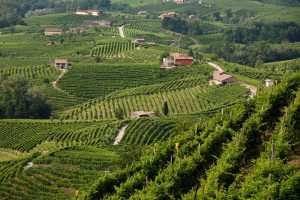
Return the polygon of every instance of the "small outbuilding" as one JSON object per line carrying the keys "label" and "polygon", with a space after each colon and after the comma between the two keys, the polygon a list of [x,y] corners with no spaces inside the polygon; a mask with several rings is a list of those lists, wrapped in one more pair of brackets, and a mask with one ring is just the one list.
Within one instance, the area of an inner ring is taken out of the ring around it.
{"label": "small outbuilding", "polygon": [[48,41],[47,42],[47,46],[52,46],[56,43],[54,41],[50,40]]}
{"label": "small outbuilding", "polygon": [[140,111],[136,111],[131,113],[131,118],[138,118],[147,117],[151,117],[155,116],[155,112],[151,111],[150,112]]}
{"label": "small outbuilding", "polygon": [[67,59],[55,59],[54,61],[54,65],[57,69],[62,70],[67,70],[69,67],[69,63]]}
{"label": "small outbuilding", "polygon": [[142,44],[145,43],[145,39],[134,39],[133,38],[132,43],[138,44]]}
{"label": "small outbuilding", "polygon": [[77,15],[85,15],[96,16],[100,16],[101,12],[98,10],[78,10],[74,13]]}
{"label": "small outbuilding", "polygon": [[270,87],[274,86],[274,81],[270,79],[266,79],[265,81],[265,85],[266,87]]}

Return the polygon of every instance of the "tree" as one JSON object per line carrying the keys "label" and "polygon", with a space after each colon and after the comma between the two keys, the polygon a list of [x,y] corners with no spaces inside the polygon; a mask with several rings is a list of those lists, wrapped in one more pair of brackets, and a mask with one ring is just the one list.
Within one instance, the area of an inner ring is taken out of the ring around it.
{"label": "tree", "polygon": [[167,58],[171,55],[167,52],[163,52],[160,57],[160,60],[162,63],[164,58]]}
{"label": "tree", "polygon": [[39,90],[39,89],[34,87],[29,89],[26,80],[22,77],[16,76],[12,76],[7,79],[1,81],[0,86],[0,97],[3,97],[0,100],[0,117],[5,118],[38,118],[40,119],[49,118],[51,114],[51,107],[43,95]]}
{"label": "tree", "polygon": [[124,118],[124,113],[123,109],[119,108],[116,108],[115,111],[116,118],[120,120]]}
{"label": "tree", "polygon": [[163,112],[165,116],[168,116],[169,112],[169,110],[167,102],[165,100],[163,107]]}
{"label": "tree", "polygon": [[39,119],[44,119],[49,118],[49,117],[51,114],[51,107],[50,103],[46,100],[44,96],[37,87],[29,88],[26,94],[26,97],[29,105],[28,106],[28,118]]}
{"label": "tree", "polygon": [[190,49],[188,55],[189,56],[190,56],[194,57],[194,54],[192,49]]}
{"label": "tree", "polygon": [[96,58],[95,56],[95,62],[98,63],[102,60],[101,59],[98,55]]}

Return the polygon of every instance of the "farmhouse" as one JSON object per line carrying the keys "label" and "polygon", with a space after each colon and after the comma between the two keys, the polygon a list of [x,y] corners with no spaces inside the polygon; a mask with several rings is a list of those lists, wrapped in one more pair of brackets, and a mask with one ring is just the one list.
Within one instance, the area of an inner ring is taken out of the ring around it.
{"label": "farmhouse", "polygon": [[85,15],[96,16],[100,16],[100,14],[101,14],[99,10],[78,10],[74,13],[77,15]]}
{"label": "farmhouse", "polygon": [[54,41],[50,40],[48,41],[47,42],[47,46],[52,46],[56,43]]}
{"label": "farmhouse", "polygon": [[134,39],[133,38],[132,43],[139,44],[143,44],[145,41],[145,39]]}
{"label": "farmhouse", "polygon": [[78,35],[82,33],[84,29],[85,28],[70,28],[69,31],[70,34]]}
{"label": "farmhouse", "polygon": [[195,15],[189,15],[188,18],[192,20],[195,20],[200,19]]}
{"label": "farmhouse", "polygon": [[270,87],[274,86],[274,81],[270,79],[266,79],[265,82],[266,87]]}
{"label": "farmhouse", "polygon": [[233,77],[229,75],[222,71],[215,71],[214,74],[213,78],[213,82],[217,85],[222,85],[235,83],[236,81],[237,80]]}
{"label": "farmhouse", "polygon": [[140,111],[136,111],[132,113],[131,112],[131,117],[134,118],[148,117],[152,117],[155,116],[155,112],[151,111],[150,112]]}
{"label": "farmhouse", "polygon": [[174,53],[170,55],[172,61],[174,65],[181,66],[188,65],[192,65],[193,63],[193,58],[192,56],[188,56],[178,53]]}
{"label": "farmhouse", "polygon": [[169,18],[173,18],[176,17],[176,13],[174,12],[168,12],[164,13],[157,17],[160,19],[163,19],[167,17]]}
{"label": "farmhouse", "polygon": [[175,0],[175,3],[178,4],[183,4],[189,2],[186,0]]}
{"label": "farmhouse", "polygon": [[54,65],[57,69],[64,70],[68,69],[69,65],[69,64],[67,59],[55,59],[54,61]]}
{"label": "farmhouse", "polygon": [[95,26],[102,27],[110,27],[112,23],[110,22],[112,21],[104,20],[86,20],[83,22],[83,26],[86,27],[91,27]]}
{"label": "farmhouse", "polygon": [[46,36],[49,35],[62,35],[64,33],[63,29],[53,28],[46,28],[44,33]]}

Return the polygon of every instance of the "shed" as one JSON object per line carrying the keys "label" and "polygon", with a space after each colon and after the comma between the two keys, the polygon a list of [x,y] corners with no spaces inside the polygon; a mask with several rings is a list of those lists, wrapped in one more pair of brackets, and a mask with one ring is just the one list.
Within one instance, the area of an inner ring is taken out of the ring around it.
{"label": "shed", "polygon": [[69,64],[67,59],[55,59],[54,62],[55,67],[61,70],[65,70],[69,68]]}
{"label": "shed", "polygon": [[266,79],[265,82],[266,87],[270,87],[274,86],[274,81],[270,79]]}
{"label": "shed", "polygon": [[132,118],[136,118],[147,117],[151,117],[155,116],[155,112],[151,111],[147,112],[143,111],[134,111],[136,112],[132,112],[131,115]]}

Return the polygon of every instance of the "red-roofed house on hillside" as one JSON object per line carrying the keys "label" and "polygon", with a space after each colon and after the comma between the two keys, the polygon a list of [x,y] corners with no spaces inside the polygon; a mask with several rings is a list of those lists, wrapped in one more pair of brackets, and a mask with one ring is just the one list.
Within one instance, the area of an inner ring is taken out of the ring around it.
{"label": "red-roofed house on hillside", "polygon": [[57,69],[64,70],[68,69],[69,68],[69,64],[67,59],[55,59],[54,61],[54,65]]}
{"label": "red-roofed house on hillside", "polygon": [[191,65],[193,64],[193,58],[192,56],[188,56],[178,53],[174,53],[170,55],[171,59],[174,64],[178,66]]}
{"label": "red-roofed house on hillside", "polygon": [[222,85],[236,83],[236,78],[233,77],[227,74],[223,71],[215,71],[214,74],[213,78],[213,82],[217,85]]}
{"label": "red-roofed house on hillside", "polygon": [[100,14],[101,14],[99,10],[78,10],[74,13],[77,15],[85,15],[96,16],[100,16]]}

